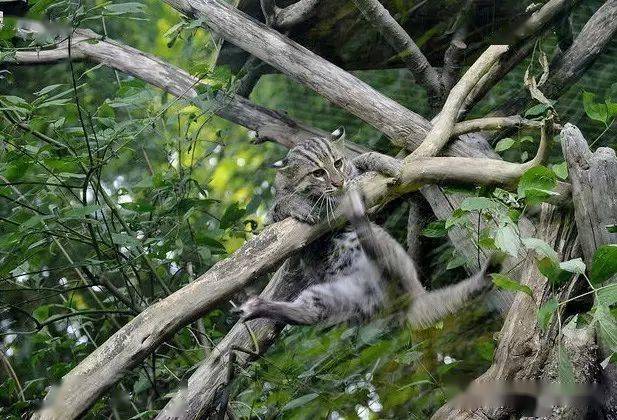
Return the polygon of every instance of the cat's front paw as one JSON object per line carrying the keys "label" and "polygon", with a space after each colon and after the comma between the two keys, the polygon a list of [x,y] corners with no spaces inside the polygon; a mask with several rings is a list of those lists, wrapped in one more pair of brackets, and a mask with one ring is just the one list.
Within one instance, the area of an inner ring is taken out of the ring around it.
{"label": "cat's front paw", "polygon": [[259,317],[262,309],[264,305],[264,299],[258,296],[253,296],[243,303],[240,307],[235,310],[235,312],[239,313],[242,320],[250,320]]}
{"label": "cat's front paw", "polygon": [[401,175],[403,166],[404,165],[402,161],[394,158],[391,158],[385,163],[381,169],[382,174],[392,178],[399,179]]}
{"label": "cat's front paw", "polygon": [[356,189],[351,189],[347,195],[347,204],[344,208],[345,216],[346,214],[347,219],[353,223],[358,221],[364,217],[365,217],[366,213],[364,202],[361,193]]}

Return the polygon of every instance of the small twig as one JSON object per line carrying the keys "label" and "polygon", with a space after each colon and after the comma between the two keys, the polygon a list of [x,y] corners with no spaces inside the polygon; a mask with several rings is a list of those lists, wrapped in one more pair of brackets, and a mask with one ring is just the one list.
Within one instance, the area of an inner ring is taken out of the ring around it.
{"label": "small twig", "polygon": [[300,0],[282,9],[275,6],[275,15],[274,26],[281,29],[288,29],[301,23],[314,16],[317,10],[317,6],[321,0]]}
{"label": "small twig", "polygon": [[[504,128],[531,128],[536,129],[542,127],[543,122],[538,120],[532,120],[526,119],[518,115],[502,117],[491,117],[481,118],[459,122],[454,125],[452,137],[455,137],[463,134],[481,131],[491,131],[500,130]],[[560,130],[561,126],[554,124],[553,129]]]}
{"label": "small twig", "polygon": [[436,69],[432,67],[427,59],[416,44],[403,28],[390,14],[388,10],[377,0],[353,0],[357,7],[362,13],[367,21],[382,34],[386,41],[398,55],[401,60],[405,63],[419,83],[426,88],[429,96],[429,101],[432,107],[436,108],[442,94],[439,74]]}
{"label": "small twig", "polygon": [[464,52],[467,47],[465,40],[467,35],[470,17],[474,4],[473,0],[468,0],[463,8],[459,13],[454,26],[455,30],[452,36],[449,46],[444,55],[444,64],[441,75],[441,82],[444,92],[449,92],[455,83],[462,66],[462,61],[464,57]]}

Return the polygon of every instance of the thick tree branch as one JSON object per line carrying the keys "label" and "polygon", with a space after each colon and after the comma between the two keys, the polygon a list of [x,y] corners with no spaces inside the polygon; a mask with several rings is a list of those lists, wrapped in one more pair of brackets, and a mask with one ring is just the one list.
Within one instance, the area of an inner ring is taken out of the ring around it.
{"label": "thick tree branch", "polygon": [[[197,78],[157,57],[108,38],[103,37],[91,31],[78,29],[74,32],[71,48],[72,59],[85,59],[102,64],[141,79],[176,96],[189,99],[198,97],[201,83]],[[238,95],[231,95],[224,92],[218,92],[212,97],[197,104],[211,109],[214,113],[226,119],[256,132],[260,139],[272,139],[289,148],[299,141],[318,135],[326,135],[324,131],[297,122],[283,114],[254,104]],[[58,45],[56,49],[39,51],[16,51],[14,58],[14,64],[48,64],[68,59],[67,42]]]}
{"label": "thick tree branch", "polygon": [[[590,67],[597,58],[605,49],[617,32],[617,0],[607,0],[594,14],[587,22],[577,36],[572,45],[565,53],[559,55],[556,61],[551,63],[549,80],[542,86],[542,91],[547,98],[555,99],[559,97],[564,91],[578,80]],[[528,91],[525,90],[494,112],[495,115],[509,115],[517,113],[526,106],[530,99]]]}
{"label": "thick tree branch", "polygon": [[227,40],[262,60],[297,81],[311,88],[332,102],[362,119],[390,137],[395,143],[412,149],[421,142],[430,125],[425,119],[378,92],[362,81],[281,34],[256,21],[239,11],[232,8],[218,0],[165,0],[168,4],[190,17],[203,19],[207,27]]}
{"label": "thick tree branch", "polygon": [[[226,371],[230,352],[235,348],[249,349],[259,354],[265,351],[278,334],[282,326],[269,319],[259,319],[246,322],[238,322],[218,344],[190,377],[187,388],[179,390],[163,409],[157,415],[158,420],[172,418],[176,420],[202,418],[211,418],[214,413],[206,411],[215,408],[220,412],[224,407],[211,407],[212,402],[222,393],[227,392]],[[306,286],[300,271],[297,258],[292,256],[278,269],[260,296],[267,298],[279,300],[290,300],[300,292]],[[237,355],[236,363],[240,365],[247,363],[251,358],[248,353],[242,352]]]}
{"label": "thick tree branch", "polygon": [[509,48],[502,45],[500,46],[490,46],[478,59],[470,68],[450,92],[441,111],[425,139],[405,160],[408,160],[420,157],[434,156],[438,154],[452,136],[452,132],[461,106],[471,90],[481,78]]}
{"label": "thick tree branch", "polygon": [[427,89],[430,104],[435,109],[442,97],[442,91],[439,74],[436,69],[431,66],[427,59],[416,44],[402,27],[396,21],[385,7],[377,0],[354,0],[354,3],[371,25],[380,32],[387,42],[406,65],[419,83]]}
{"label": "thick tree branch", "polygon": [[[41,419],[53,419],[61,414],[63,418],[74,418],[82,414],[108,388],[121,378],[122,373],[138,364],[169,336],[215,307],[259,275],[268,272],[284,259],[330,230],[344,223],[343,212],[338,208],[332,220],[312,226],[288,219],[265,228],[260,235],[247,242],[231,256],[216,264],[208,271],[193,282],[146,309],[117,332],[65,376],[52,404],[38,414]],[[367,176],[360,185],[365,195],[367,208],[383,204],[397,197],[419,189],[424,183],[443,182],[513,185],[530,164],[515,164],[496,160],[449,157],[451,158],[426,158],[415,160],[412,165],[404,165],[399,181],[377,175]],[[538,152],[537,159],[544,158],[546,149],[546,135]]]}

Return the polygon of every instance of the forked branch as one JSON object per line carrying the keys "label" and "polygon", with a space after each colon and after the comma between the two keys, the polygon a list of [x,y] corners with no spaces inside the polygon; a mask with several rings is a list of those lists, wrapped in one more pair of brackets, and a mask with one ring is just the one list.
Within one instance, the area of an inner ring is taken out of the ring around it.
{"label": "forked branch", "polygon": [[496,45],[488,48],[470,68],[450,92],[444,106],[441,111],[424,141],[405,159],[412,159],[437,155],[452,136],[454,125],[457,119],[460,108],[472,89],[478,82],[490,69],[496,62],[509,48],[503,45]]}

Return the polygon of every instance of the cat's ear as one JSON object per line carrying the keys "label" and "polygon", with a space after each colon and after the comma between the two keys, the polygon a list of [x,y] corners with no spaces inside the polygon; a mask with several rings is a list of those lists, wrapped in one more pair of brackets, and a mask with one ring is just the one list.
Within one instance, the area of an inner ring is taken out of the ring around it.
{"label": "cat's ear", "polygon": [[271,164],[271,167],[278,170],[283,170],[287,168],[288,168],[288,161],[286,157],[282,159]]}
{"label": "cat's ear", "polygon": [[331,134],[331,141],[338,144],[342,144],[344,142],[345,138],[345,129],[343,126],[339,126],[338,128],[334,130]]}

